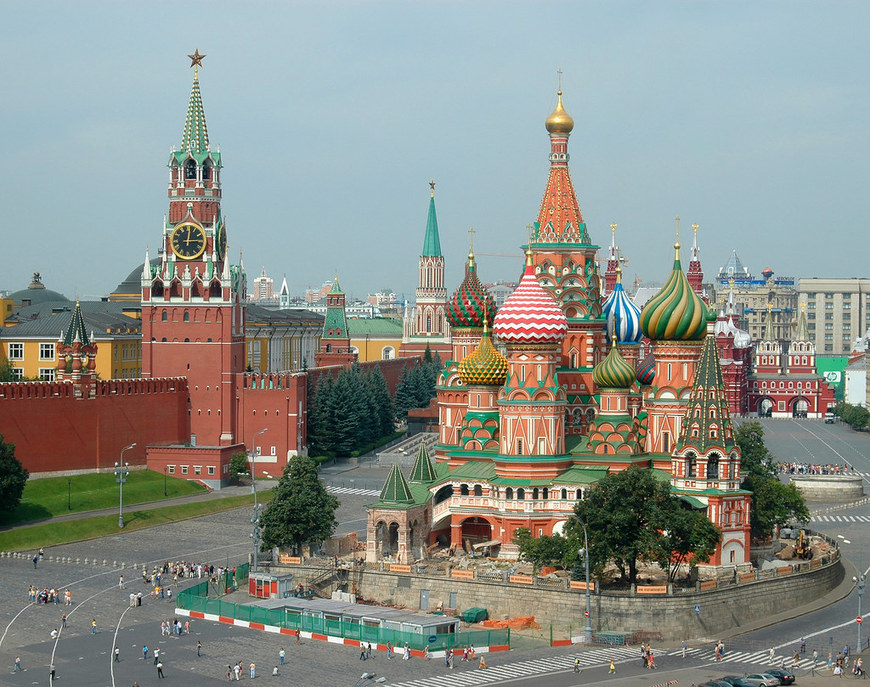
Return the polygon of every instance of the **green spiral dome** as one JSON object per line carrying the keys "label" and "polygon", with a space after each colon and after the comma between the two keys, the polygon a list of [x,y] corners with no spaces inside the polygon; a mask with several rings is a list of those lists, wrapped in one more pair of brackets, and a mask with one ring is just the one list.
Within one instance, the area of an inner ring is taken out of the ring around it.
{"label": "green spiral dome", "polygon": [[676,256],[672,273],[660,291],[644,305],[641,315],[641,327],[645,336],[652,340],[681,341],[694,341],[703,340],[706,334],[710,311],[706,304],[695,294],[682,270],[679,257],[679,243],[675,243]]}
{"label": "green spiral dome", "polygon": [[600,388],[611,388],[624,389],[628,388],[634,383],[636,374],[634,369],[621,355],[616,345],[612,345],[606,358],[595,366],[592,374],[594,383]]}

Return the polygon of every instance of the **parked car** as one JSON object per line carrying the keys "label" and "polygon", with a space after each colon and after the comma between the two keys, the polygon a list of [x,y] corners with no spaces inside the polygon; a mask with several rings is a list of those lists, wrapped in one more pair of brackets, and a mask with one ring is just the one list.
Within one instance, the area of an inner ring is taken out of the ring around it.
{"label": "parked car", "polygon": [[748,681],[744,677],[736,676],[725,676],[720,680],[728,684],[732,687],[757,687],[757,683]]}
{"label": "parked car", "polygon": [[779,679],[781,685],[792,685],[795,681],[795,675],[786,670],[779,668],[775,668],[765,671],[765,672]]}
{"label": "parked car", "polygon": [[777,687],[781,684],[779,679],[771,674],[767,673],[757,673],[753,674],[750,674],[745,677],[746,680],[761,687]]}
{"label": "parked car", "polygon": [[732,687],[729,683],[717,680],[712,680],[699,684],[698,687]]}

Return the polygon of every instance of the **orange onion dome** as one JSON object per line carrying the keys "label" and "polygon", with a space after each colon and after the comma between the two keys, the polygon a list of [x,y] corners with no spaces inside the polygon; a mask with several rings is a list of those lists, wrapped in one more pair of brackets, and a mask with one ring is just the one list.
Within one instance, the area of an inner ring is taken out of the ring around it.
{"label": "orange onion dome", "polygon": [[479,344],[472,353],[465,357],[461,362],[458,370],[460,379],[467,386],[499,386],[505,383],[508,369],[508,363],[505,357],[493,346],[488,328],[485,327]]}
{"label": "orange onion dome", "polygon": [[540,344],[559,343],[566,337],[568,327],[566,316],[552,296],[541,287],[535,275],[530,249],[527,253],[526,269],[517,288],[498,311],[494,323],[494,332],[498,339],[508,344]]}

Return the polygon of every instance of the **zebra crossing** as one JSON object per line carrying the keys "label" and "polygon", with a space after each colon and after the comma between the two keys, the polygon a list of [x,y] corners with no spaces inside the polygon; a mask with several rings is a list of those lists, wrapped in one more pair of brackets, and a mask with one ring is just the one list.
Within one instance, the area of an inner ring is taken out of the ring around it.
{"label": "zebra crossing", "polygon": [[848,523],[870,523],[870,515],[812,515],[809,522],[825,522]]}
{"label": "zebra crossing", "polygon": [[332,494],[342,494],[364,496],[379,496],[381,491],[377,490],[367,489],[361,488],[339,487],[329,485],[325,488]]}
{"label": "zebra crossing", "polygon": [[[499,665],[499,658],[508,654],[485,654],[488,665],[487,670],[477,670],[477,660],[461,672],[440,673],[436,676],[395,683],[392,687],[470,687],[495,683],[502,681],[543,674],[573,670],[575,654],[549,657]],[[586,651],[580,651],[576,655],[580,660],[581,669],[589,667],[606,667],[611,659],[618,663],[623,663],[629,660],[639,660],[638,649],[629,647],[607,647]],[[457,660],[455,664],[457,668],[462,668],[465,664]],[[433,659],[433,662],[440,660],[443,664],[443,659]]]}
{"label": "zebra crossing", "polygon": [[[783,661],[789,670],[796,668],[806,670],[811,669],[813,664],[812,654],[808,652],[801,655],[796,666],[793,660],[794,653],[786,655],[775,652],[773,661],[771,661],[769,650],[744,651],[730,650],[726,648],[726,652],[722,660],[717,662],[714,649],[710,647],[696,647],[687,649],[687,655],[704,662],[727,664],[729,663],[752,664],[764,667],[779,666]],[[820,657],[815,666],[819,669],[825,664]],[[670,655],[680,654],[680,649],[670,651]]]}

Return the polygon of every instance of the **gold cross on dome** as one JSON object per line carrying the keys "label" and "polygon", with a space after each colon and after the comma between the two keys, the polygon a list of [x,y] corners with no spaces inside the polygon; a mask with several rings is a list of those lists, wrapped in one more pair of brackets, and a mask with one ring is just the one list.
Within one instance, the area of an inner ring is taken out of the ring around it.
{"label": "gold cross on dome", "polygon": [[561,94],[561,81],[563,72],[562,71],[560,67],[559,69],[557,69],[558,86],[558,90]]}
{"label": "gold cross on dome", "polygon": [[470,227],[468,231],[470,239],[470,248],[473,252],[473,236],[476,232],[477,231],[472,228],[474,227]]}
{"label": "gold cross on dome", "polygon": [[191,67],[199,67],[203,66],[202,61],[206,55],[200,54],[197,47],[194,54],[188,56],[191,60]]}
{"label": "gold cross on dome", "polygon": [[435,182],[434,179],[432,180],[430,180],[429,184],[430,188],[430,192],[434,195]]}

